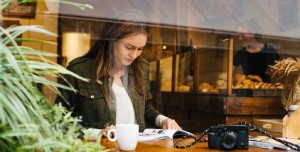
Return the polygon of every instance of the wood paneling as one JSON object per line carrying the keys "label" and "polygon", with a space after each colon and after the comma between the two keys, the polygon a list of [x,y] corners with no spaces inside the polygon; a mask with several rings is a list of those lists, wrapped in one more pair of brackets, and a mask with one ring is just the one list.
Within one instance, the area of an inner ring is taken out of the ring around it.
{"label": "wood paneling", "polygon": [[280,97],[232,97],[227,95],[215,94],[186,93],[179,93],[163,92],[161,96],[162,98],[162,110],[161,112],[165,115],[176,120],[183,129],[193,132],[198,132],[207,128],[214,125],[221,124],[235,124],[239,122],[244,122],[253,123],[253,119],[283,118],[285,112],[280,101]]}
{"label": "wood paneling", "polygon": [[229,115],[274,115],[283,114],[284,110],[280,100],[280,97],[229,97],[231,98],[227,98],[226,104],[227,108],[226,109],[226,114]]}

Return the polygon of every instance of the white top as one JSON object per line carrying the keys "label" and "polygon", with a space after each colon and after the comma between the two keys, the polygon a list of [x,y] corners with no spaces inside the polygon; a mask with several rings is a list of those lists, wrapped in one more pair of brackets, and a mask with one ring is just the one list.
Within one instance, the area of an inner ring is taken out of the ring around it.
{"label": "white top", "polygon": [[[113,92],[115,93],[116,99],[116,124],[132,124],[136,123],[134,111],[132,103],[130,98],[125,88],[123,87],[118,86],[117,84],[113,83],[112,88]],[[158,115],[156,119],[156,126],[161,127],[162,127],[162,121],[166,119],[170,119],[167,117],[162,115]]]}
{"label": "white top", "polygon": [[132,124],[136,123],[133,106],[130,98],[127,93],[125,88],[123,87],[118,86],[117,84],[113,83],[112,88],[113,92],[115,93],[116,99],[116,124]]}

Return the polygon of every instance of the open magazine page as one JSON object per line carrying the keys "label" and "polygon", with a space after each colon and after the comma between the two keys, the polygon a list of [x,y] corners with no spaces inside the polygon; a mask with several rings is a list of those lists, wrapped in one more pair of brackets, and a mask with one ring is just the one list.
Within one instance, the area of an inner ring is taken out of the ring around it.
{"label": "open magazine page", "polygon": [[[170,140],[174,138],[172,137],[182,137],[186,135],[194,136],[194,134],[184,130],[176,130],[158,129],[145,129],[144,132],[140,133],[139,132],[138,141],[147,141],[166,140]],[[96,140],[101,134],[102,129],[89,128],[83,130],[84,134],[84,138],[88,140]]]}
{"label": "open magazine page", "polygon": [[140,133],[138,137],[138,141],[148,141],[165,140],[169,140],[173,139],[174,136],[178,137],[182,137],[186,135],[194,136],[193,134],[187,131],[181,130],[176,130],[158,129],[145,129],[143,133]]}
{"label": "open magazine page", "polygon": [[[288,147],[283,144],[272,139],[266,136],[257,136],[255,137],[250,137],[249,140],[249,145],[250,145],[262,148],[270,149],[277,148],[286,150],[290,150],[292,149]],[[288,139],[280,138],[280,139],[290,142],[294,144],[300,145],[300,140],[296,139]]]}

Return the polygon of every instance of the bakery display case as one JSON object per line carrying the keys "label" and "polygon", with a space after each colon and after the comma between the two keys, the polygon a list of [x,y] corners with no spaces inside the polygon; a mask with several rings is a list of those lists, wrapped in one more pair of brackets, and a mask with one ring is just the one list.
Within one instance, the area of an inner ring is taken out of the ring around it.
{"label": "bakery display case", "polygon": [[[150,63],[156,65],[151,67],[155,72],[150,75],[156,75],[156,79],[152,81],[157,90],[152,93],[157,97],[155,100],[156,106],[160,109],[162,113],[176,120],[184,129],[192,131],[198,131],[203,130],[212,125],[223,123],[230,124],[234,124],[242,121],[252,123],[254,119],[282,119],[286,112],[283,107],[280,98],[283,86],[283,84],[275,81],[269,82],[265,82],[257,75],[232,74],[232,56],[242,47],[235,33],[226,33],[228,32],[182,29],[177,30],[175,35],[176,42],[173,47],[172,54]],[[262,38],[267,42],[275,44],[282,59],[288,56],[298,56],[298,54],[285,54],[284,50],[290,43],[294,43],[294,40],[280,39],[266,36]],[[180,41],[185,38],[185,41]]]}

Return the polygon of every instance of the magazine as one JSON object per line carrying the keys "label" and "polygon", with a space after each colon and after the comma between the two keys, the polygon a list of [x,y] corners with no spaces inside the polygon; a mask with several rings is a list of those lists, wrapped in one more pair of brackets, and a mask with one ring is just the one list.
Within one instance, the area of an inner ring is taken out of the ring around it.
{"label": "magazine", "polygon": [[153,129],[149,128],[151,129],[146,129],[141,133],[139,133],[138,140],[138,141],[142,142],[147,141],[167,140],[170,140],[174,138],[177,138],[189,135],[194,137],[194,134],[191,133],[187,131],[183,130],[177,130],[159,129]]}
{"label": "magazine", "polygon": [[[174,138],[181,137],[186,136],[184,135],[189,135],[194,137],[194,134],[184,130],[176,130],[158,129],[146,129],[141,133],[139,133],[138,140],[139,141],[147,141],[166,140],[170,140]],[[83,130],[84,134],[84,138],[88,140],[96,140],[99,136],[103,135],[101,133],[102,129],[90,128]]]}
{"label": "magazine", "polygon": [[[283,144],[272,139],[266,136],[258,136],[254,137],[249,137],[249,145],[258,147],[263,148],[270,149],[277,148],[286,150],[290,150],[292,149],[288,147]],[[300,140],[296,139],[290,139],[280,138],[278,139],[284,140],[290,142],[294,144],[300,145]]]}

